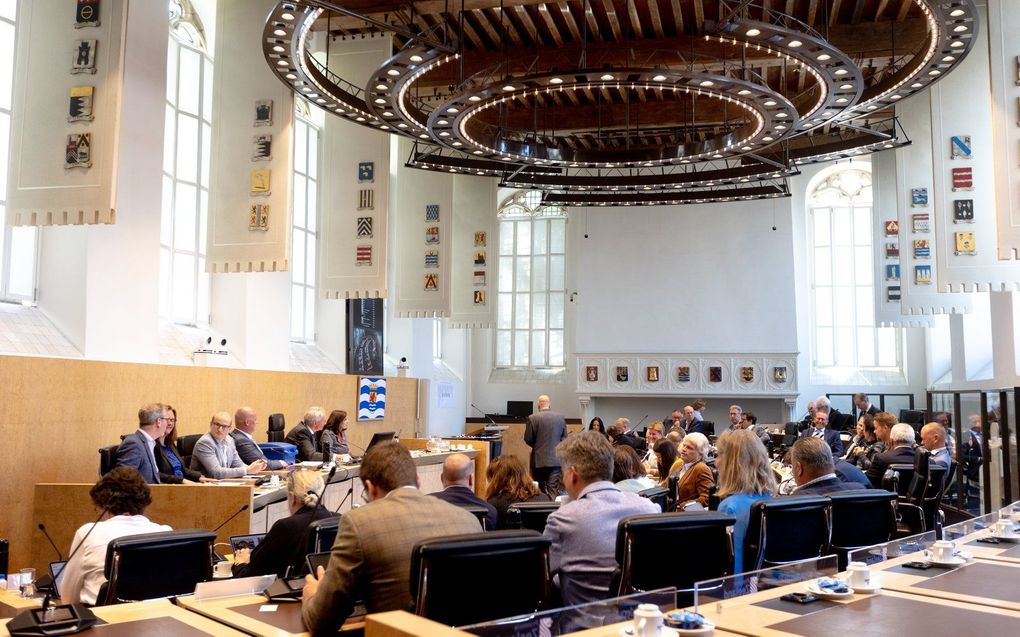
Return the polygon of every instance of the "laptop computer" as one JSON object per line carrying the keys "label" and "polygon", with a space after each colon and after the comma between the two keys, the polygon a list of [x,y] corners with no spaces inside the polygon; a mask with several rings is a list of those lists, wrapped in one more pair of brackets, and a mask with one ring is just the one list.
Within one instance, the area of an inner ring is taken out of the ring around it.
{"label": "laptop computer", "polygon": [[67,563],[66,561],[49,562],[49,573],[52,583],[53,593],[53,597],[59,598],[62,584],[63,574],[64,576],[63,570]]}
{"label": "laptop computer", "polygon": [[239,550],[247,548],[247,549],[252,550],[260,543],[265,536],[265,534],[250,534],[246,535],[231,536],[229,540],[232,552],[236,554]]}

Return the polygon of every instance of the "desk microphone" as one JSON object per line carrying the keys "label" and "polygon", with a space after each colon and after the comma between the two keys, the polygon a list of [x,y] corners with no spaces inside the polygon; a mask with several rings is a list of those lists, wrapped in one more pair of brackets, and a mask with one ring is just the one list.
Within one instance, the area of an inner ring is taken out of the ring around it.
{"label": "desk microphone", "polygon": [[324,486],[322,490],[318,495],[316,507],[313,511],[312,520],[316,520],[315,516],[320,507],[323,507],[323,502],[324,494],[334,476],[335,476],[338,467],[334,464],[324,482]]}
{"label": "desk microphone", "polygon": [[41,531],[58,556],[58,561],[64,561],[63,557],[61,552],[54,542],[50,535],[48,533],[44,524],[40,522],[37,524],[37,528]]}
{"label": "desk microphone", "polygon": [[218,532],[217,531],[243,512],[249,509],[249,504],[244,504],[234,513],[225,520],[219,525],[212,530],[213,533]]}
{"label": "desk microphone", "polygon": [[637,430],[640,426],[649,416],[649,414],[647,414],[635,425],[634,430]]}
{"label": "desk microphone", "polygon": [[469,405],[484,416],[492,425],[497,426],[497,424],[491,416],[482,410],[472,403]]}

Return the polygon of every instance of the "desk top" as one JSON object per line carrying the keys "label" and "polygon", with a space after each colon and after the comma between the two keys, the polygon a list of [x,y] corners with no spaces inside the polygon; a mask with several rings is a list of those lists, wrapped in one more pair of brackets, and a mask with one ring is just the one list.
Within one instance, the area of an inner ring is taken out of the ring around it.
{"label": "desk top", "polygon": [[[233,597],[201,601],[197,601],[191,596],[178,597],[178,602],[180,606],[215,621],[239,630],[253,632],[269,637],[309,636],[303,624],[301,613],[301,604],[293,602],[269,603],[263,595],[244,595]],[[341,630],[354,630],[364,627],[364,616],[350,617]]]}

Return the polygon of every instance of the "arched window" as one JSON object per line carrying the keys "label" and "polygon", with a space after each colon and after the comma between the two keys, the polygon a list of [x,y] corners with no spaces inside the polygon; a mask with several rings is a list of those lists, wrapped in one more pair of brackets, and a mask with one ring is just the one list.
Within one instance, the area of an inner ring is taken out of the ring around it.
{"label": "arched window", "polygon": [[[0,300],[35,301],[36,271],[38,240],[37,228],[32,226],[14,227],[5,224],[0,230]],[[7,184],[14,78],[17,8],[17,2],[0,2],[0,222],[4,218],[6,211]]]}
{"label": "arched window", "polygon": [[900,368],[902,340],[898,328],[880,328],[875,325],[874,252],[873,246],[872,177],[869,164],[856,162],[851,165],[839,165],[820,174],[812,183],[807,196],[811,237],[810,265],[812,292],[813,341],[812,346],[813,371],[826,382],[850,381],[860,372],[894,370]]}
{"label": "arched window", "polygon": [[564,337],[566,290],[565,280],[566,262],[566,212],[561,208],[541,205],[541,193],[537,191],[523,191],[505,200],[499,210],[499,267],[495,356],[495,367],[535,368],[559,368],[565,366]]}
{"label": "arched window", "polygon": [[317,295],[317,255],[319,148],[320,127],[316,122],[316,115],[321,121],[321,110],[313,113],[305,99],[296,98],[295,103],[295,115],[293,147],[293,193],[292,262],[291,340],[308,343],[315,342],[315,326]]}
{"label": "arched window", "polygon": [[170,28],[168,43],[166,111],[164,146],[161,239],[160,315],[171,322],[192,325],[206,325],[209,317],[209,276],[205,271],[205,249],[208,212],[210,160],[213,64],[205,48],[204,30],[198,17],[188,0],[169,0]]}

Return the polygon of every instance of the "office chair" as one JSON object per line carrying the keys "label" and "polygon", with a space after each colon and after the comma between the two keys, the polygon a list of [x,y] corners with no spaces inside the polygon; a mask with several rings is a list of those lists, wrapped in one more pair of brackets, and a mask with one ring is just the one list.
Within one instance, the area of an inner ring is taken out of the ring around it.
{"label": "office chair", "polygon": [[285,436],[285,416],[281,413],[273,413],[268,418],[268,431],[267,442],[284,442]]}
{"label": "office chair", "polygon": [[847,565],[848,554],[853,550],[886,542],[890,540],[896,531],[896,503],[897,495],[893,492],[875,489],[861,489],[831,493],[829,497],[831,503],[831,522],[832,526],[831,547],[837,556],[840,570],[844,570]]}
{"label": "office chair", "polygon": [[[413,549],[411,559],[410,586],[416,614],[450,626],[465,625],[540,611],[550,604],[551,586],[548,558],[551,540],[534,531],[526,530],[504,530],[436,538],[420,542]],[[465,585],[465,575],[472,573],[489,574],[484,585]]]}
{"label": "office chair", "polygon": [[743,570],[748,571],[779,565],[799,560],[822,556],[828,552],[831,537],[830,502],[828,498],[808,496],[792,496],[759,500],[752,504],[744,545]]}
{"label": "office chair", "polygon": [[530,529],[540,533],[544,531],[547,517],[559,508],[560,504],[554,501],[550,502],[535,501],[514,503],[508,507],[506,516],[508,527],[518,529]]}
{"label": "office chair", "polygon": [[97,597],[97,605],[106,605],[167,597],[192,593],[197,583],[211,579],[213,548],[216,536],[214,532],[198,529],[191,529],[135,535],[115,539],[108,544],[104,571],[107,581],[101,588]]}
{"label": "office chair", "polygon": [[478,519],[482,531],[490,530],[487,527],[488,508],[478,505],[456,505],[471,513]]}
{"label": "office chair", "polygon": [[[724,577],[733,573],[734,548],[732,538],[732,527],[735,523],[735,516],[708,511],[693,511],[631,516],[619,521],[616,542],[616,560],[619,565],[613,575],[610,593],[618,597],[644,591],[675,587],[677,591],[677,608],[692,605],[695,582]],[[694,547],[694,550],[676,550],[676,547]]]}
{"label": "office chair", "polygon": [[309,524],[306,548],[306,554],[330,551],[335,541],[341,516],[337,515],[332,517],[324,518],[316,520]]}
{"label": "office chair", "polygon": [[100,456],[99,475],[102,476],[112,470],[115,466],[117,452],[119,448],[119,444],[101,448],[98,451]]}
{"label": "office chair", "polygon": [[650,500],[660,506],[660,511],[667,512],[671,511],[668,507],[670,491],[667,487],[656,486],[637,492],[640,496]]}
{"label": "office chair", "polygon": [[177,442],[178,450],[182,463],[184,467],[190,467],[191,459],[195,445],[202,435],[203,434],[190,434],[178,437]]}

